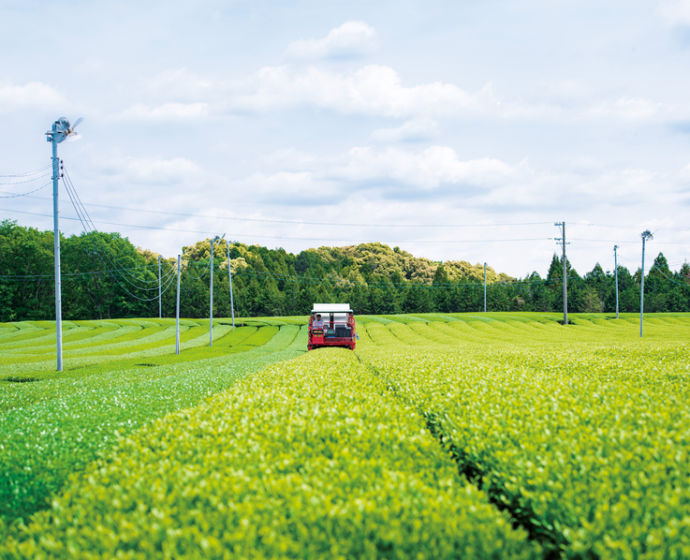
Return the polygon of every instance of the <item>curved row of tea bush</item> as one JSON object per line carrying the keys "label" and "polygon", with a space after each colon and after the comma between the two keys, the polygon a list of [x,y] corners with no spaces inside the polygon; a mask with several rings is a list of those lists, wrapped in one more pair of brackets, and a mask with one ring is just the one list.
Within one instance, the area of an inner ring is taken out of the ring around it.
{"label": "curved row of tea bush", "polygon": [[[657,325],[670,342],[639,340],[619,326],[585,325],[584,331],[576,326],[533,331],[531,342],[504,342],[485,325],[477,325],[473,335],[484,340],[467,342],[459,335],[452,350],[422,341],[415,348],[401,344],[400,326],[366,323],[366,336],[371,339],[357,350],[364,362],[373,367],[404,401],[413,404],[454,453],[461,469],[476,480],[517,518],[562,545],[568,557],[633,558],[690,558],[690,342],[690,321],[685,319]],[[429,323],[425,328],[442,336],[468,328],[454,323]],[[511,325],[494,325],[505,330],[505,338],[511,340]],[[608,341],[605,345],[598,342],[593,333]]]}
{"label": "curved row of tea bush", "polygon": [[126,353],[116,362],[102,355],[102,364],[65,372],[59,375],[24,383],[0,382],[0,465],[0,518],[10,523],[47,506],[52,495],[61,488],[71,473],[81,471],[102,451],[112,446],[119,435],[132,432],[152,420],[175,410],[196,405],[203,399],[229,386],[242,376],[259,370],[269,364],[301,355],[306,345],[306,333],[297,326],[240,327],[217,341],[212,348],[189,348],[178,356],[174,354],[147,356],[142,364],[142,358],[130,358]]}
{"label": "curved row of tea bush", "polygon": [[417,557],[456,558],[541,558],[541,551],[488,502],[485,495],[458,477],[456,466],[424,427],[423,419],[409,406],[402,403],[347,350],[324,350],[270,367],[242,380],[197,407],[173,413],[122,439],[115,449],[72,480],[64,492],[53,500],[52,509],[38,514],[0,548],[3,555],[23,558],[158,557],[181,558],[219,557],[238,558],[290,557],[295,558]]}

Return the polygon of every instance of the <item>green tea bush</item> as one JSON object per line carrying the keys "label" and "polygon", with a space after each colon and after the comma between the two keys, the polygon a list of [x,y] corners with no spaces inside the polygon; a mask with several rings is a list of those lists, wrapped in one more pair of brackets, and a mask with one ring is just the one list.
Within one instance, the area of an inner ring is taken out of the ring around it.
{"label": "green tea bush", "polygon": [[[511,511],[513,516],[570,557],[631,558],[690,558],[690,407],[690,321],[650,320],[651,341],[639,340],[636,330],[617,323],[608,327],[583,318],[580,327],[532,326],[532,332],[509,322],[479,323],[466,327],[432,322],[432,328],[474,335],[469,343],[460,338],[455,350],[442,351],[421,341],[419,347],[363,344],[358,350],[364,362],[373,367],[404,401],[413,404],[456,457],[460,469],[482,485],[497,502]],[[502,328],[506,343],[495,332]],[[379,332],[373,340],[387,340]]]}
{"label": "green tea bush", "polygon": [[[37,381],[24,383],[0,381],[0,510],[0,518],[8,522],[24,517],[48,505],[50,497],[61,488],[71,473],[81,471],[102,451],[112,446],[118,435],[128,433],[154,419],[173,411],[198,404],[201,400],[229,386],[242,376],[257,371],[273,362],[294,357],[304,352],[306,341],[298,326],[240,327],[216,341],[213,348],[189,348],[176,357],[168,345],[165,355],[151,353],[133,358],[126,354],[118,360],[109,359],[107,354],[99,356],[97,343],[92,349],[94,360],[101,359],[101,364],[48,376]],[[99,329],[91,329],[98,336]]]}
{"label": "green tea bush", "polygon": [[72,480],[63,493],[54,499],[50,510],[35,515],[29,524],[7,540],[0,550],[5,556],[21,558],[163,557],[172,558],[226,557],[231,558],[429,558],[540,558],[541,553],[522,531],[513,530],[509,520],[488,503],[485,495],[458,477],[454,463],[424,427],[422,418],[409,406],[402,403],[347,350],[321,350],[287,363],[277,364],[239,382],[195,408],[173,413],[120,440],[118,446]]}

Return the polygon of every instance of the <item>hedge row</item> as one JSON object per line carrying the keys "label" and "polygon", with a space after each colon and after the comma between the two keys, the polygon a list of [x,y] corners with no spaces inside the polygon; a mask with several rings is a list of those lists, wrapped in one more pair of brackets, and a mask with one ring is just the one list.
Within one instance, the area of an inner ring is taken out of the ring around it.
{"label": "hedge row", "polygon": [[5,556],[29,558],[155,557],[176,558],[223,557],[364,558],[541,558],[541,550],[519,530],[512,530],[510,520],[488,503],[486,495],[458,477],[456,465],[424,426],[423,419],[409,406],[401,403],[382,383],[357,361],[352,352],[342,350],[315,351],[295,360],[275,365],[240,381],[197,407],[173,413],[124,438],[116,449],[73,480],[64,492],[54,500],[50,510],[38,514],[0,548]]}
{"label": "hedge row", "polygon": [[[506,346],[496,338],[485,346],[457,342],[458,352],[427,351],[391,345],[382,326],[367,325],[368,334],[381,344],[360,347],[363,360],[377,371],[403,400],[414,405],[454,453],[461,469],[476,480],[488,493],[540,533],[548,537],[570,557],[633,558],[690,558],[690,383],[690,346],[687,342],[662,345],[621,339],[616,346],[598,347],[593,337],[591,344],[569,344],[547,350],[548,340],[539,340],[540,348]],[[450,328],[438,326],[445,336]]]}
{"label": "hedge row", "polygon": [[[217,341],[213,348],[183,350],[182,355],[146,356],[114,362],[102,355],[103,364],[83,370],[68,371],[54,378],[28,383],[0,383],[0,517],[8,523],[48,506],[51,496],[63,486],[71,473],[81,471],[102,451],[114,445],[118,434],[130,433],[152,420],[179,409],[197,405],[203,399],[228,387],[240,377],[259,370],[271,363],[300,355],[306,344],[306,336],[297,326],[261,327],[241,328]],[[226,339],[236,342],[236,346],[223,347]],[[190,360],[194,355],[198,359],[192,362],[174,363],[179,360]]]}

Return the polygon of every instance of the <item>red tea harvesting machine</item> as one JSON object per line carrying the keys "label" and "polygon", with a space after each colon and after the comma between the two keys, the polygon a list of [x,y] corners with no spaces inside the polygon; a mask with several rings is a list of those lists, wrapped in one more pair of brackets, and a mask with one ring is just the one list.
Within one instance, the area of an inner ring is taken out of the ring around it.
{"label": "red tea harvesting machine", "polygon": [[353,312],[349,304],[323,303],[314,303],[309,321],[308,334],[308,351],[316,348],[333,346],[340,347],[346,347],[354,350],[357,338],[355,321]]}

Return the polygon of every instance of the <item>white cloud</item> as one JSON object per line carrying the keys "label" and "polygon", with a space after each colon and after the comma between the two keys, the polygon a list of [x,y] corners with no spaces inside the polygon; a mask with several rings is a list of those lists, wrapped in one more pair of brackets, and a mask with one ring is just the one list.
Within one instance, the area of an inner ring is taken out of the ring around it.
{"label": "white cloud", "polygon": [[666,110],[662,103],[642,98],[626,97],[622,97],[612,101],[605,101],[595,104],[585,111],[586,116],[601,118],[613,118],[625,120],[647,120],[656,117]]}
{"label": "white cloud", "polygon": [[292,171],[310,167],[317,159],[314,155],[291,148],[285,148],[269,153],[262,157],[262,167],[267,167]]}
{"label": "white cloud", "polygon": [[262,68],[233,95],[230,102],[230,109],[261,111],[304,105],[310,105],[348,113],[360,113],[399,117],[419,115],[440,115],[451,114],[475,105],[474,97],[453,84],[437,82],[408,87],[404,86],[397,72],[388,66],[368,65],[350,73],[339,73],[323,70],[314,66],[297,70],[286,66]]}
{"label": "white cloud", "polygon": [[438,131],[438,124],[435,120],[423,118],[419,118],[406,121],[401,125],[397,127],[380,129],[373,131],[371,136],[373,140],[380,142],[418,141],[427,139]]}
{"label": "white cloud", "polygon": [[17,85],[10,83],[0,84],[0,113],[7,113],[19,109],[33,108],[46,109],[55,108],[59,105],[64,104],[64,99],[60,93],[52,87],[42,82],[33,81],[22,85]]}
{"label": "white cloud", "polygon": [[690,26],[690,0],[665,0],[661,6],[661,12],[669,24],[675,26]]}
{"label": "white cloud", "polygon": [[378,149],[370,147],[356,147],[339,156],[328,158],[304,158],[288,161],[271,158],[274,163],[287,165],[272,172],[255,173],[242,183],[242,191],[251,199],[258,197],[268,200],[278,198],[291,203],[318,204],[335,201],[341,203],[365,191],[370,198],[384,198],[390,201],[392,193],[405,199],[427,196],[444,198],[467,195],[468,189],[472,191],[489,189],[512,179],[518,171],[512,166],[495,158],[485,158],[462,160],[453,149],[445,146],[432,146],[422,150],[405,150],[397,148]]}
{"label": "white cloud", "polygon": [[509,165],[497,159],[491,158],[484,158],[462,161],[451,147],[443,146],[432,146],[420,151],[413,151],[390,148],[383,150],[376,150],[369,147],[357,147],[350,150],[345,164],[334,172],[346,180],[368,182],[374,180],[387,180],[408,185],[429,191],[446,184],[456,184],[489,185],[503,180],[514,173],[514,169]]}
{"label": "white cloud", "polygon": [[431,132],[433,120],[444,117],[493,118],[550,121],[564,121],[576,119],[629,120],[640,121],[658,118],[680,118],[687,112],[658,101],[641,97],[623,96],[613,99],[602,98],[581,88],[577,91],[572,87],[569,95],[562,97],[551,95],[551,99],[506,99],[495,92],[492,84],[488,83],[472,93],[455,84],[439,81],[406,86],[400,76],[392,67],[380,65],[367,65],[350,72],[337,72],[314,66],[302,67],[284,66],[266,66],[243,82],[232,86],[219,106],[231,111],[264,112],[274,110],[287,110],[300,107],[316,107],[341,113],[371,115],[407,119],[411,121],[395,129],[385,129],[374,132],[372,137],[378,141],[395,141]]}
{"label": "white cloud", "polygon": [[350,71],[335,71],[315,64],[303,65],[286,64],[281,66],[265,66],[243,80],[233,81],[206,78],[182,68],[165,71],[146,81],[140,89],[136,102],[120,113],[120,117],[128,119],[170,121],[200,118],[231,113],[259,113],[307,108],[327,109],[338,113],[406,119],[400,126],[377,130],[372,133],[372,139],[379,142],[394,142],[427,138],[436,132],[435,118],[486,118],[555,122],[564,122],[582,119],[644,121],[661,118],[677,120],[687,115],[687,110],[652,99],[636,96],[604,97],[574,82],[559,82],[541,87],[539,91],[526,99],[516,98],[510,99],[496,93],[491,81],[476,91],[469,91],[453,83],[439,81],[406,85],[395,69],[384,65],[366,65]]}
{"label": "white cloud", "polygon": [[142,104],[136,104],[124,110],[120,117],[127,119],[142,120],[158,120],[162,121],[195,119],[207,117],[210,111],[208,103],[202,102],[186,103],[170,102],[154,106],[150,106]]}
{"label": "white cloud", "polygon": [[185,67],[166,70],[144,80],[144,93],[155,95],[164,95],[169,99],[193,101],[212,94],[213,90],[216,85],[213,80],[190,71]]}
{"label": "white cloud", "polygon": [[680,173],[680,177],[683,182],[690,182],[690,164],[689,164],[684,167]]}
{"label": "white cloud", "polygon": [[192,160],[185,158],[168,158],[136,157],[128,156],[126,157],[114,157],[109,160],[109,165],[102,168],[105,174],[112,177],[115,183],[126,185],[131,184],[178,184],[193,178],[198,178],[202,173],[202,169]]}
{"label": "white cloud", "polygon": [[324,38],[308,40],[299,40],[290,44],[287,49],[287,55],[297,58],[324,58],[350,56],[364,54],[372,49],[376,34],[374,28],[362,21],[349,21],[331,30]]}

